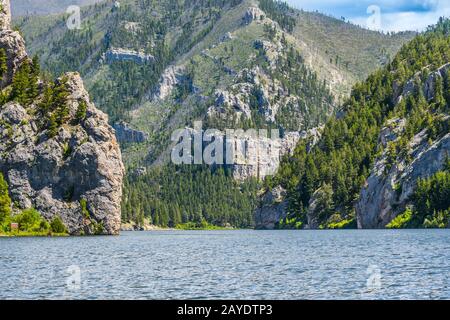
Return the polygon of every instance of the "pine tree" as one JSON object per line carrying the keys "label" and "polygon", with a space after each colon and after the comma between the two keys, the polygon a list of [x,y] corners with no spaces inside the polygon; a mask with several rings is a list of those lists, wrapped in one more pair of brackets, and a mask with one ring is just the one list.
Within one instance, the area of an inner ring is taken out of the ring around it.
{"label": "pine tree", "polygon": [[437,77],[435,85],[435,92],[434,101],[437,110],[442,110],[444,109],[446,105],[446,101],[444,95],[444,85],[442,77]]}
{"label": "pine tree", "polygon": [[76,114],[76,120],[78,123],[82,121],[86,118],[87,109],[87,105],[85,101],[83,100],[82,99],[79,103]]}
{"label": "pine tree", "polygon": [[52,113],[49,118],[48,123],[48,136],[51,138],[55,137],[58,131],[58,122],[55,113]]}
{"label": "pine tree", "polygon": [[8,219],[11,213],[11,200],[9,196],[8,189],[8,185],[6,181],[5,181],[2,173],[0,173],[0,226],[5,223]]}
{"label": "pine tree", "polygon": [[7,60],[6,53],[5,49],[1,48],[0,49],[0,79],[4,78],[3,77],[7,72]]}

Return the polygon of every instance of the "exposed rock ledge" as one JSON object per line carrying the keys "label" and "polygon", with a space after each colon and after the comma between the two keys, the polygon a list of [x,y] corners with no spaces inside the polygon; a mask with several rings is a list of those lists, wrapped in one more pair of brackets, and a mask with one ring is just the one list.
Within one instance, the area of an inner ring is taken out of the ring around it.
{"label": "exposed rock ledge", "polygon": [[133,129],[127,123],[123,121],[114,124],[113,127],[115,129],[117,138],[120,143],[142,143],[147,141],[148,139],[148,134],[145,132]]}
{"label": "exposed rock ledge", "polygon": [[[73,120],[80,101],[84,101],[88,105],[86,118],[78,125],[65,125],[60,128],[58,134],[53,138],[48,138],[45,131],[40,130],[32,113],[17,103],[11,102],[1,108],[0,117],[4,122],[0,127],[0,171],[3,172],[9,184],[11,197],[16,211],[32,207],[38,210],[49,221],[55,216],[60,216],[71,234],[118,234],[121,222],[121,207],[122,183],[124,172],[120,151],[113,130],[108,124],[108,117],[90,102],[79,74],[67,74],[70,94],[69,99],[70,116]],[[81,199],[87,200],[87,212],[82,210]]]}
{"label": "exposed rock ledge", "polygon": [[[51,220],[57,215],[63,220],[70,234],[118,234],[121,223],[121,210],[122,184],[124,173],[120,150],[113,129],[109,126],[107,115],[97,109],[90,100],[79,74],[69,73],[64,76],[68,92],[67,103],[68,113],[67,120],[60,127],[54,137],[49,136],[36,109],[43,96],[38,96],[29,106],[25,107],[13,101],[0,106],[0,172],[6,177],[13,206],[13,214],[25,209],[36,208],[46,220]],[[15,73],[28,58],[23,40],[19,33],[9,30],[11,21],[9,0],[0,0],[2,10],[0,14],[0,48],[5,48],[8,72],[0,81],[0,90],[7,90]],[[81,103],[85,104],[86,108],[85,116],[81,119],[76,115]]]}
{"label": "exposed rock ledge", "polygon": [[286,199],[286,190],[279,186],[265,193],[262,197],[261,204],[255,212],[255,229],[265,229],[270,230],[275,228],[276,224],[286,217],[287,211],[287,207],[288,203]]}
{"label": "exposed rock ledge", "polygon": [[143,64],[149,62],[154,62],[155,60],[154,56],[145,53],[127,49],[119,48],[115,48],[108,50],[105,54],[105,58],[107,63],[112,63],[115,61],[132,61],[139,64]]}

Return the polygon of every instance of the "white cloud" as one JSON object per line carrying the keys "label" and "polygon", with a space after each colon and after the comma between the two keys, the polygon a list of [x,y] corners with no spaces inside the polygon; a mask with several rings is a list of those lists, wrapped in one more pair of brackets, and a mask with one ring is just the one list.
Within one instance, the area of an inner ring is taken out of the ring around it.
{"label": "white cloud", "polygon": [[338,17],[344,16],[354,23],[364,27],[370,28],[374,20],[368,20],[371,14],[366,12],[369,6],[375,5],[381,8],[381,29],[384,31],[404,31],[408,30],[415,31],[423,31],[430,25],[435,24],[441,16],[450,17],[450,0],[398,0],[394,1],[390,0],[361,0],[356,2],[353,0],[288,0],[288,3],[298,8],[303,8],[306,10],[317,10]]}

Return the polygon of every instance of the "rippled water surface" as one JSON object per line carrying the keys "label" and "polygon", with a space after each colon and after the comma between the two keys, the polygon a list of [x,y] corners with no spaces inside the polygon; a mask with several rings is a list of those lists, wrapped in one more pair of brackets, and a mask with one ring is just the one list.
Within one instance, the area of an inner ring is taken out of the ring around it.
{"label": "rippled water surface", "polygon": [[327,299],[450,299],[450,230],[352,231],[245,231],[197,231],[126,232],[117,237],[27,238],[0,238],[0,298],[49,299]]}

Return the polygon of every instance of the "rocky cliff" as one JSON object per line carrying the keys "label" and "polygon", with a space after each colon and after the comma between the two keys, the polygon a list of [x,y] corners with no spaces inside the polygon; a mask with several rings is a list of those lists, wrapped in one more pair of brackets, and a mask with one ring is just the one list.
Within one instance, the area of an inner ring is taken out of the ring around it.
{"label": "rocky cliff", "polygon": [[[56,215],[61,218],[71,234],[117,234],[120,228],[122,185],[124,170],[119,147],[116,141],[114,130],[109,126],[107,115],[97,109],[91,102],[78,73],[69,73],[56,81],[55,85],[63,86],[66,93],[64,122],[51,135],[49,127],[43,121],[41,106],[45,98],[43,90],[44,83],[39,79],[38,90],[33,100],[22,104],[13,97],[8,99],[0,107],[0,169],[9,184],[10,194],[13,204],[13,212],[19,212],[24,209],[33,208],[39,211],[44,218],[51,221]],[[25,50],[24,43],[19,34],[10,30],[6,18],[1,25],[5,27],[0,33],[0,45],[7,53],[7,74],[3,76],[1,88],[3,96],[11,91],[11,81],[16,73],[28,59]],[[2,0],[2,6],[7,5],[9,1]],[[80,116],[80,109],[85,110]]]}
{"label": "rocky cliff", "polygon": [[148,139],[148,134],[142,131],[137,130],[130,128],[130,127],[126,122],[122,121],[119,122],[113,125],[114,130],[115,128],[117,140],[121,143],[142,143],[147,141]]}
{"label": "rocky cliff", "polygon": [[[381,155],[375,162],[364,187],[361,192],[359,200],[356,205],[358,228],[383,228],[405,210],[406,206],[410,204],[418,180],[429,177],[443,169],[446,159],[450,154],[450,132],[432,141],[430,132],[426,129],[413,136],[406,146],[406,152],[392,159],[391,151],[389,145],[398,141],[404,133],[407,120],[397,118],[388,120],[385,127],[381,130],[379,138],[379,149],[383,151]],[[446,64],[430,74],[420,87],[429,103],[431,103],[435,95],[435,85],[438,78],[446,79],[450,64]],[[398,103],[414,92],[417,87],[412,79],[405,84],[401,94],[394,97]],[[448,123],[450,118],[447,114],[441,114],[441,120]]]}
{"label": "rocky cliff", "polygon": [[285,199],[286,195],[286,190],[279,186],[269,191],[268,191],[261,196],[261,200],[259,205],[255,212],[255,225],[256,229],[265,229],[269,230],[274,229],[279,222],[287,216],[287,211],[288,201]]}
{"label": "rocky cliff", "polygon": [[[287,191],[281,186],[277,186],[270,190],[266,190],[263,194],[259,195],[260,201],[254,215],[255,221],[255,227],[258,229],[274,229],[280,221],[286,218],[288,214],[287,210],[288,208]],[[323,126],[302,132],[288,134],[281,142],[283,153],[281,156],[288,155],[293,153],[298,142],[302,140],[307,141],[307,148],[308,150],[318,143],[321,137]],[[280,164],[280,161],[272,163],[270,167],[272,171],[268,175],[272,175],[278,168]]]}

